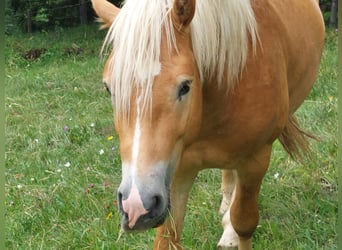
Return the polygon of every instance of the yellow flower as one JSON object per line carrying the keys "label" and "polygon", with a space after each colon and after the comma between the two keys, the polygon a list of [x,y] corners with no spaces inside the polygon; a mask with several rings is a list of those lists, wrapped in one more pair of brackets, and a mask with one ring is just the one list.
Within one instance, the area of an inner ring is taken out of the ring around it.
{"label": "yellow flower", "polygon": [[108,136],[107,139],[108,140],[110,141],[113,140],[113,136]]}
{"label": "yellow flower", "polygon": [[113,215],[112,211],[111,213],[110,211],[106,218],[106,220],[109,220]]}
{"label": "yellow flower", "polygon": [[333,96],[330,96],[328,97],[330,102],[332,102],[334,98]]}

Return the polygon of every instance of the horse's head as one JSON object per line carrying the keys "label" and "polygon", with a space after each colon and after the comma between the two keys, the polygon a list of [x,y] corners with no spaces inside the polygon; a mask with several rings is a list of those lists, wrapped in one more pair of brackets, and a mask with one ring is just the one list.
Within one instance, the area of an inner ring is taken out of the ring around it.
{"label": "horse's head", "polygon": [[[200,77],[192,49],[189,27],[195,11],[195,0],[178,0],[148,1],[127,1],[121,11],[104,0],[93,0],[93,5],[100,18],[105,21],[107,26],[111,26],[107,39],[113,46],[113,50],[105,66],[103,78],[112,95],[114,111],[114,123],[119,136],[122,165],[122,181],[118,191],[119,207],[123,215],[122,226],[125,230],[144,230],[162,224],[170,209],[169,193],[174,171],[179,165],[183,150],[193,139],[200,129],[202,97]],[[160,5],[161,13],[154,11],[151,5]],[[144,15],[150,15],[147,19]]]}

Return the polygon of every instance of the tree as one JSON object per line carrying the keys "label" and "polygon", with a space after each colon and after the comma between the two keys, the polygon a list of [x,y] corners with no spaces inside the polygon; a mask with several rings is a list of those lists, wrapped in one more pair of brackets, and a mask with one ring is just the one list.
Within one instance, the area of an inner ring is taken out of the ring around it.
{"label": "tree", "polygon": [[331,5],[331,11],[330,15],[329,26],[333,28],[337,28],[337,15],[338,5],[338,1],[336,0],[332,0]]}
{"label": "tree", "polygon": [[319,0],[319,4],[323,15],[324,20],[326,25],[330,27],[337,28],[338,22],[337,9],[338,11],[338,1],[336,0]]}
{"label": "tree", "polygon": [[85,0],[80,0],[80,20],[81,24],[86,24],[88,21],[87,10],[87,6]]}

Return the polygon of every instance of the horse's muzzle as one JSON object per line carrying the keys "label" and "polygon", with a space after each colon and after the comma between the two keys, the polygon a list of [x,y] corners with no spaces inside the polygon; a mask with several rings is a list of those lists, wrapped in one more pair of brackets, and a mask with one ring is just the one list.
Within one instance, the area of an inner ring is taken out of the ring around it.
{"label": "horse's muzzle", "polygon": [[148,169],[144,171],[132,170],[132,166],[123,163],[123,169],[122,180],[118,190],[118,203],[119,209],[122,215],[122,228],[126,231],[141,231],[160,226],[164,222],[170,211],[170,187],[173,169],[169,163],[159,162]]}
{"label": "horse's muzzle", "polygon": [[169,213],[170,205],[169,198],[164,195],[154,195],[150,196],[146,194],[142,195],[142,203],[138,202],[135,198],[131,198],[132,194],[131,193],[127,199],[123,199],[124,195],[119,191],[118,193],[119,209],[122,215],[121,227],[127,232],[139,231],[143,231],[148,229],[157,227],[163,224]]}

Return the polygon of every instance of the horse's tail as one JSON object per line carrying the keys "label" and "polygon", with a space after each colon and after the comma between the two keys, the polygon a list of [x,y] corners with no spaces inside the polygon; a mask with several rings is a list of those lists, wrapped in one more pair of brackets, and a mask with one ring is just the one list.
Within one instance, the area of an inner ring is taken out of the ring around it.
{"label": "horse's tail", "polygon": [[308,133],[302,130],[300,127],[296,117],[292,114],[289,118],[288,122],[280,136],[278,138],[286,152],[289,154],[292,159],[295,159],[301,161],[303,160],[303,156],[307,156],[311,149],[309,143],[308,138],[317,139],[315,136]]}

